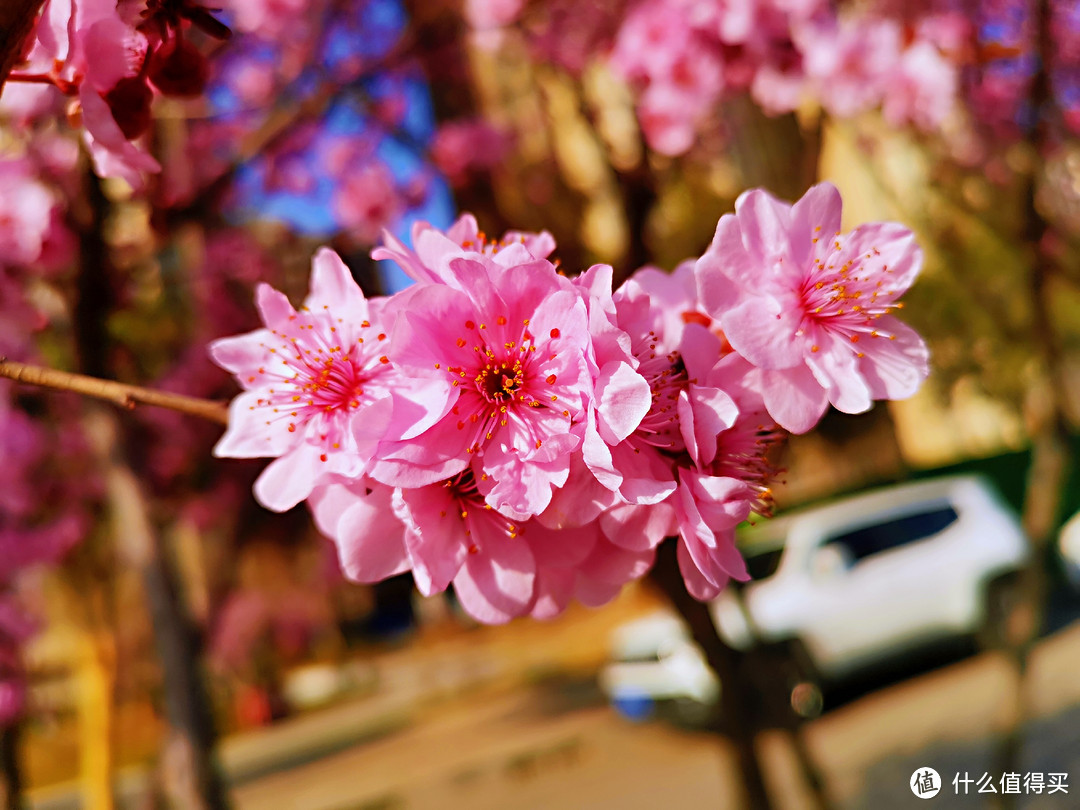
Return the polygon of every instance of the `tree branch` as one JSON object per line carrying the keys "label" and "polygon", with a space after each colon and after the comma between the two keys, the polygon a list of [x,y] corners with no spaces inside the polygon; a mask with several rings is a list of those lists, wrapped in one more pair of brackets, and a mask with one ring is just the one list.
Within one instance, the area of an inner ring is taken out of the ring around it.
{"label": "tree branch", "polygon": [[22,54],[22,47],[44,0],[5,0],[0,6],[0,91],[11,70]]}
{"label": "tree branch", "polygon": [[228,425],[228,411],[225,403],[105,380],[94,377],[25,364],[0,358],[0,377],[8,378],[21,383],[60,390],[65,390],[108,401],[130,411],[140,404],[162,407],[222,424]]}

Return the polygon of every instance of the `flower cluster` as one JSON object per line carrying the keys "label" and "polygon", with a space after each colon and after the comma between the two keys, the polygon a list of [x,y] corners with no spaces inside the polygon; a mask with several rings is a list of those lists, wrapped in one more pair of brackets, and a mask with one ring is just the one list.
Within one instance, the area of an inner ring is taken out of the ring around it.
{"label": "flower cluster", "polygon": [[265,284],[256,298],[266,328],[212,343],[211,354],[246,389],[231,404],[229,428],[214,450],[221,457],[275,457],[255,484],[256,498],[269,509],[286,510],[306,500],[321,531],[336,542],[345,574],[366,583],[410,570],[424,595],[453,587],[464,608],[481,622],[556,615],[573,599],[600,605],[648,569],[661,539],[677,534],[679,564],[690,593],[704,600],[747,571],[734,543],[734,528],[754,511],[768,512],[775,448],[788,431],[809,431],[830,403],[844,412],[864,411],[873,399],[909,397],[928,372],[922,340],[890,314],[920,268],[921,254],[908,230],[886,223],[840,233],[840,193],[822,183],[792,207],[761,191],[747,192],[721,221],[709,251],[670,274],[644,267],[613,292],[611,267],[599,264],[570,279],[550,257],[556,246],[550,234],[513,233],[489,242],[469,215],[444,232],[419,224],[410,249],[389,235],[373,256],[395,260],[417,283],[392,297],[365,299],[345,265],[327,248],[314,258],[310,295],[300,309]]}
{"label": "flower cluster", "polygon": [[924,26],[909,31],[896,19],[864,12],[839,18],[830,4],[816,0],[756,0],[738,3],[689,0],[642,0],[630,10],[618,33],[610,62],[614,68],[639,88],[638,115],[650,147],[672,156],[686,152],[720,100],[733,93],[747,92],[770,116],[795,110],[809,97],[816,98],[830,114],[846,117],[883,105],[883,114],[892,125],[912,124],[927,129],[938,126],[950,110],[958,88],[957,66],[942,55],[947,44],[936,31],[955,27],[953,18],[927,16]]}
{"label": "flower cluster", "polygon": [[[77,97],[84,129],[84,138],[99,176],[121,176],[137,189],[142,186],[142,173],[161,169],[156,160],[133,143],[149,130],[154,92],[173,97],[191,97],[203,94],[211,70],[207,59],[189,38],[193,28],[214,39],[228,39],[231,30],[212,16],[211,11],[195,0],[152,0],[118,3],[113,0],[46,0],[24,64],[7,78],[11,86],[22,87],[23,98],[14,103],[29,115],[40,105],[48,105],[50,94],[45,85],[57,87],[66,95]],[[11,103],[9,90],[4,100]]]}

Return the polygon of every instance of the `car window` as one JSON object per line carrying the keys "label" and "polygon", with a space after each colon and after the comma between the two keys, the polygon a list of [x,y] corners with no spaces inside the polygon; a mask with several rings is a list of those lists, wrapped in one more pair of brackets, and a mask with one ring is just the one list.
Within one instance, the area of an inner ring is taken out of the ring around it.
{"label": "car window", "polygon": [[764,579],[773,575],[778,569],[783,553],[783,548],[747,556],[745,560],[750,579],[754,581]]}
{"label": "car window", "polygon": [[947,503],[939,503],[909,515],[859,528],[829,538],[827,545],[838,544],[854,563],[872,555],[935,535],[956,521],[958,516],[954,508]]}

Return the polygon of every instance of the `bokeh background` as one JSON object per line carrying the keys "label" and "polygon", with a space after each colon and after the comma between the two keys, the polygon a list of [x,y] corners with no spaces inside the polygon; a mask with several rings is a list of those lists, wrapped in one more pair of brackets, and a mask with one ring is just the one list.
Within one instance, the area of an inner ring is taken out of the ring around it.
{"label": "bokeh background", "polygon": [[[947,782],[938,801],[970,806],[1074,807],[1080,790],[1004,795],[999,780],[1006,772],[1080,775],[1080,602],[1069,574],[1080,558],[1058,530],[1080,505],[1074,466],[1080,369],[1080,6],[1066,0],[844,1],[779,0],[223,0],[217,17],[234,31],[227,43],[191,32],[208,61],[209,85],[196,99],[157,98],[143,145],[163,166],[142,188],[96,174],[78,139],[78,117],[55,88],[9,80],[0,97],[0,356],[221,401],[236,388],[205,352],[208,341],[257,326],[252,289],[263,280],[301,299],[316,245],[334,246],[370,295],[408,283],[397,267],[368,258],[383,227],[405,239],[417,219],[443,227],[470,210],[487,233],[548,229],[567,272],[610,262],[619,280],[647,263],[667,270],[705,250],[719,217],[751,186],[793,201],[817,180],[832,180],[845,197],[845,225],[896,219],[918,232],[927,261],[903,314],[929,341],[933,373],[918,396],[855,416],[830,412],[816,431],[788,442],[774,501],[782,513],[860,489],[961,471],[985,474],[1023,524],[1032,553],[991,632],[825,692],[788,657],[707,649],[699,654],[724,669],[720,689],[746,698],[737,723],[715,698],[701,705],[601,688],[630,637],[644,646],[628,660],[656,664],[672,645],[704,640],[700,613],[671,598],[661,567],[602,610],[575,606],[558,620],[478,628],[447,598],[419,599],[407,577],[368,587],[348,583],[303,508],[279,516],[260,509],[249,490],[263,464],[211,458],[220,427],[162,409],[119,411],[65,394],[0,383],[0,764],[8,807],[388,810],[394,808],[909,807],[913,771],[933,766]],[[999,793],[956,797],[951,778],[992,776]],[[755,794],[747,750],[766,790]]]}

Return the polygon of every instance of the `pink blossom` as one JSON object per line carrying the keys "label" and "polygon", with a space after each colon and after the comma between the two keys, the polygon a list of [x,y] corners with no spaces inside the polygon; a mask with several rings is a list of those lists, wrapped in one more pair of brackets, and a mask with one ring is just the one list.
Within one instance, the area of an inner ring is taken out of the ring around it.
{"label": "pink blossom", "polygon": [[824,6],[819,0],[792,2],[777,0],[732,3],[698,2],[694,0],[645,0],[632,8],[619,30],[610,64],[639,89],[638,116],[650,147],[667,154],[680,154],[692,148],[698,131],[712,119],[713,110],[727,94],[748,90],[769,115],[787,112],[798,106],[805,88],[802,53],[795,43],[796,33],[822,17]]}
{"label": "pink blossom", "polygon": [[892,223],[862,225],[847,235],[840,232],[841,198],[835,187],[825,182],[814,187],[793,207],[758,189],[741,195],[736,204],[736,213],[721,217],[712,244],[696,265],[701,302],[718,322],[732,347],[761,371],[760,385],[767,411],[779,424],[797,434],[814,426],[830,402],[841,411],[857,414],[870,408],[873,399],[899,399],[912,395],[928,372],[926,347],[917,334],[890,314],[921,268],[922,254],[909,230]]}
{"label": "pink blossom", "polygon": [[693,37],[693,29],[687,16],[674,10],[665,0],[645,0],[632,8],[621,25],[610,59],[612,66],[629,80],[646,84],[667,70],[678,54]]}
{"label": "pink blossom", "polygon": [[[691,593],[701,599],[712,598],[730,577],[745,578],[745,567],[734,545],[734,528],[758,505],[761,488],[752,486],[745,471],[760,475],[762,486],[770,470],[762,459],[767,444],[748,444],[740,438],[749,419],[755,436],[762,419],[750,406],[743,415],[733,395],[752,405],[741,389],[747,368],[734,366],[723,341],[705,326],[693,290],[688,288],[688,265],[676,275],[664,277],[650,268],[637,272],[615,295],[620,324],[632,337],[638,372],[647,380],[652,399],[647,413],[633,433],[611,448],[607,458],[596,443],[586,443],[586,457],[600,481],[613,485],[629,505],[612,508],[599,519],[606,538],[630,551],[651,550],[666,536],[678,533],[680,566]],[[603,408],[605,394],[597,387],[598,410]]]}
{"label": "pink blossom", "polygon": [[[688,453],[695,465],[678,465],[679,489],[673,500],[680,537],[679,562],[689,592],[698,599],[712,599],[731,578],[746,580],[746,567],[735,546],[734,528],[754,511],[765,516],[771,514],[771,485],[777,471],[772,454],[785,435],[767,413],[759,389],[760,372],[735,353],[720,354],[720,340],[697,323],[686,327],[682,351],[688,373],[699,382],[690,391],[689,406],[680,414]],[[735,417],[717,430],[717,417],[725,413],[717,404],[730,400],[736,408]]]}
{"label": "pink blossom", "polygon": [[[387,231],[382,232],[383,245],[372,251],[372,259],[395,261],[407,275],[418,281],[454,284],[453,274],[448,268],[450,260],[477,254],[491,257],[499,267],[511,266],[523,258],[519,248],[524,247],[528,258],[545,259],[555,250],[555,240],[547,231],[537,233],[509,231],[499,239],[490,241],[484,233],[480,231],[475,217],[465,213],[445,233],[422,221],[413,224],[411,237],[413,248],[409,248]],[[511,246],[519,246],[507,252]]]}
{"label": "pink blossom", "polygon": [[409,570],[425,596],[453,587],[467,613],[486,624],[557,615],[572,599],[600,605],[646,571],[662,538],[678,534],[679,566],[690,594],[705,600],[748,571],[734,543],[734,528],[753,512],[769,513],[776,449],[788,429],[808,430],[831,400],[841,410],[866,409],[872,400],[912,394],[927,372],[922,340],[889,314],[918,271],[922,259],[909,231],[894,225],[865,225],[843,236],[837,189],[823,183],[791,207],[760,191],[746,193],[720,222],[708,253],[668,274],[645,267],[612,294],[612,268],[598,264],[570,281],[546,258],[555,247],[550,235],[514,233],[490,242],[468,214],[444,232],[420,223],[411,249],[390,237],[372,256],[397,261],[418,283],[389,299],[365,300],[340,261],[325,249],[315,259],[308,305],[298,314],[279,293],[262,286],[258,302],[267,329],[214,343],[213,354],[248,389],[232,404],[229,429],[217,447],[218,455],[278,457],[256,482],[256,497],[272,508],[285,509],[306,498],[319,530],[334,541],[342,570],[351,581],[374,582]]}
{"label": "pink blossom", "polygon": [[710,476],[688,468],[680,471],[680,485],[674,501],[680,532],[680,542],[677,549],[679,566],[688,590],[697,599],[704,600],[714,598],[732,577],[742,580],[747,579],[745,563],[734,544],[734,528],[749,516],[751,499],[746,484],[738,479],[725,476]]}
{"label": "pink blossom", "polygon": [[97,175],[104,177],[116,177],[124,179],[136,192],[144,187],[144,173],[155,173],[160,171],[160,165],[152,156],[136,147],[124,134],[105,100],[88,85],[87,90],[80,94],[85,128],[83,136]]}
{"label": "pink blossom", "polygon": [[652,563],[652,549],[626,551],[603,538],[595,521],[570,529],[553,529],[533,520],[512,520],[489,508],[470,469],[449,478],[420,488],[391,490],[373,481],[336,481],[316,489],[309,501],[319,529],[335,541],[344,572],[352,581],[371,582],[411,569],[420,592],[429,596],[443,591],[452,584],[459,601],[470,616],[484,623],[501,623],[525,614],[548,619],[560,613],[572,598],[596,606],[613,599],[627,582],[643,575]]}
{"label": "pink blossom", "polygon": [[338,479],[316,489],[309,502],[320,530],[335,541],[344,574],[353,581],[374,582],[411,568],[419,592],[428,596],[442,592],[452,583],[463,608],[481,623],[501,623],[527,612],[532,603],[536,564],[532,552],[523,539],[523,525],[487,507],[472,471],[467,469],[447,479],[416,488],[392,489],[376,482],[361,480],[351,482]]}
{"label": "pink blossom", "polygon": [[122,2],[123,17],[115,0],[49,0],[44,4],[26,66],[37,78],[46,77],[67,95],[78,94],[85,128],[84,138],[98,175],[121,177],[137,190],[142,187],[142,173],[161,170],[156,161],[131,143],[150,127],[153,95],[150,83],[167,95],[188,96],[201,95],[209,75],[208,61],[182,33],[193,25],[212,37],[224,39],[232,32],[212,16],[209,10],[193,0],[178,0],[166,3]]}
{"label": "pink blossom", "polygon": [[578,530],[565,530],[560,533],[560,553],[552,554],[553,544],[545,542],[552,538],[536,531],[527,531],[525,536],[538,560],[534,601],[528,614],[537,619],[550,619],[561,613],[573,599],[591,607],[599,607],[614,599],[628,583],[641,577],[651,568],[655,555],[653,549],[629,550],[616,544],[599,534],[596,526],[588,526]]}
{"label": "pink blossom", "polygon": [[295,311],[284,295],[263,284],[258,289],[258,305],[265,327],[245,335],[217,340],[209,347],[214,361],[235,375],[245,391],[232,402],[228,429],[213,451],[223,457],[276,457],[255,483],[255,496],[267,507],[281,512],[304,500],[321,477],[334,474],[354,478],[365,472],[380,440],[387,436],[403,437],[411,427],[420,432],[445,411],[429,411],[423,378],[405,383],[387,358],[387,325],[383,323],[383,301],[367,301],[344,264],[331,250],[321,249],[312,262],[311,293],[300,312]]}
{"label": "pink blossom", "polygon": [[484,623],[501,623],[525,613],[532,603],[535,575],[535,558],[523,537],[520,523],[486,507],[486,500],[472,471],[468,469],[443,482],[418,488],[395,490],[394,511],[406,526],[405,543],[412,561],[413,574],[420,592],[426,595],[443,591],[452,580],[458,598],[468,613]]}
{"label": "pink blossom", "polygon": [[540,513],[550,503],[552,488],[561,486],[568,477],[570,453],[577,447],[594,385],[587,362],[591,346],[584,303],[572,285],[546,260],[533,259],[521,244],[491,256],[474,252],[449,259],[443,269],[445,282],[417,286],[405,292],[391,342],[390,357],[408,373],[439,372],[450,407],[443,418],[414,441],[383,445],[371,476],[393,486],[416,487],[446,479],[471,466],[488,505],[518,520]]}

